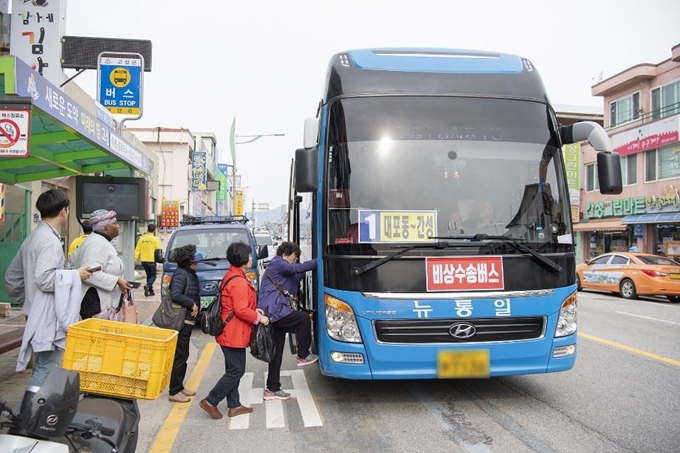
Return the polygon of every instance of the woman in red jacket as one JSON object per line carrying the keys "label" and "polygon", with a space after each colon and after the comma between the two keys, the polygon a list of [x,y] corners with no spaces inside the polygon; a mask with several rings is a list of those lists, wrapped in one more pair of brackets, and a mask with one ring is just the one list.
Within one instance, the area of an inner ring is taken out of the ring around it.
{"label": "woman in red jacket", "polygon": [[221,284],[221,313],[224,320],[233,312],[234,316],[227,324],[221,334],[215,337],[224,355],[226,372],[215,385],[207,397],[201,400],[199,404],[212,418],[219,419],[223,417],[217,406],[223,399],[227,398],[228,416],[231,417],[252,412],[252,408],[241,405],[238,387],[241,379],[245,372],[246,356],[245,348],[249,346],[252,326],[261,323],[268,326],[269,320],[260,309],[256,309],[256,295],[254,287],[244,273],[252,266],[251,247],[241,241],[230,244],[227,250],[227,259],[231,265],[224,277]]}

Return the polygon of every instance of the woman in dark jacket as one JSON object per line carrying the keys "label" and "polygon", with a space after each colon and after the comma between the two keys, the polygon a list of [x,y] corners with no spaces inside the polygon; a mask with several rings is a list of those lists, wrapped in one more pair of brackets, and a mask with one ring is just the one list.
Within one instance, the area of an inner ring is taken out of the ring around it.
{"label": "woman in dark jacket", "polygon": [[173,304],[179,304],[186,308],[186,316],[184,324],[178,335],[174,359],[169,386],[169,401],[185,403],[191,401],[190,397],[196,395],[196,390],[185,388],[183,384],[187,369],[187,362],[189,355],[190,338],[199,312],[199,282],[195,270],[199,261],[203,258],[202,254],[196,252],[196,245],[190,244],[175,250],[175,260],[178,266],[170,282],[170,292]]}
{"label": "woman in dark jacket", "polygon": [[277,255],[270,261],[262,278],[257,307],[270,317],[274,331],[274,341],[276,345],[276,351],[274,359],[268,365],[268,376],[263,396],[265,400],[288,399],[292,396],[281,389],[280,372],[286,332],[294,330],[297,336],[298,348],[297,366],[304,366],[315,362],[319,359],[317,355],[310,353],[311,341],[311,323],[308,313],[291,308],[284,291],[297,296],[300,282],[307,271],[317,269],[317,259],[309,260],[303,263],[298,262],[301,252],[300,246],[292,242],[283,242],[277,249]]}

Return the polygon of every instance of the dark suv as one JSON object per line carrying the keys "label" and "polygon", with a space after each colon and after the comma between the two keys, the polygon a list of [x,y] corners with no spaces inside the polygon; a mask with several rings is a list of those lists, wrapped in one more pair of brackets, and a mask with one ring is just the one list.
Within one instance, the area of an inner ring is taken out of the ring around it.
{"label": "dark suv", "polygon": [[260,279],[258,267],[258,260],[264,259],[267,255],[266,248],[257,255],[257,247],[255,239],[247,223],[248,219],[243,216],[237,216],[221,217],[217,216],[199,217],[185,216],[180,225],[170,237],[165,254],[165,261],[163,265],[162,289],[163,293],[170,282],[171,278],[178,266],[174,261],[174,249],[190,244],[196,245],[197,251],[202,253],[205,258],[200,261],[196,269],[199,281],[201,309],[207,307],[216,297],[219,285],[222,279],[230,265],[226,258],[226,251],[229,245],[233,242],[241,241],[250,245],[252,257],[252,268],[245,273],[258,291]]}

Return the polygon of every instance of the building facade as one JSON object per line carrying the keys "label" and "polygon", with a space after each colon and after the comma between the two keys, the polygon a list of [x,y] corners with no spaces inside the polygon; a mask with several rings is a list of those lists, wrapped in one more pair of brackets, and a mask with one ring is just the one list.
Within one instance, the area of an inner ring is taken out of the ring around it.
{"label": "building facade", "polygon": [[583,247],[576,260],[582,261],[602,253],[613,251],[627,251],[633,245],[641,252],[672,256],[680,253],[680,200],[678,192],[680,185],[680,43],[672,48],[670,58],[657,64],[638,64],[592,86],[592,95],[602,97],[605,111],[604,126],[610,137],[614,151],[621,156],[623,191],[620,195],[610,196],[600,194],[598,189],[596,152],[587,146],[582,148],[583,161],[579,219],[574,225],[575,241]]}

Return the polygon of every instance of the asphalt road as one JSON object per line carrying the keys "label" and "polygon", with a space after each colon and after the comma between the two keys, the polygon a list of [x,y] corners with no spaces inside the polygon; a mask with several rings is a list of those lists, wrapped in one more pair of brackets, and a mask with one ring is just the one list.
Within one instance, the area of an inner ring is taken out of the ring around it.
{"label": "asphalt road", "polygon": [[478,380],[414,381],[348,381],[321,376],[317,365],[297,368],[290,353],[285,353],[283,388],[294,392],[295,398],[288,401],[263,402],[261,398],[267,365],[249,357],[246,375],[242,382],[242,403],[256,408],[252,415],[212,420],[198,406],[198,402],[219,378],[224,368],[222,354],[210,338],[194,330],[187,386],[197,386],[200,394],[188,405],[169,403],[166,394],[154,401],[141,401],[140,452],[315,452],[407,452],[420,451],[443,452],[680,452],[680,347],[680,305],[652,299],[629,301],[605,294],[582,292],[579,298],[579,329],[578,356],[575,368],[563,373]]}

